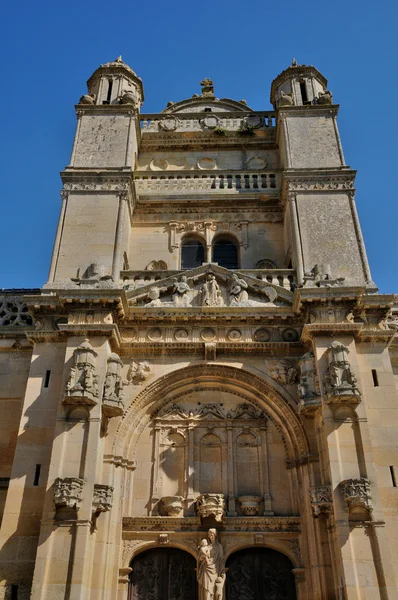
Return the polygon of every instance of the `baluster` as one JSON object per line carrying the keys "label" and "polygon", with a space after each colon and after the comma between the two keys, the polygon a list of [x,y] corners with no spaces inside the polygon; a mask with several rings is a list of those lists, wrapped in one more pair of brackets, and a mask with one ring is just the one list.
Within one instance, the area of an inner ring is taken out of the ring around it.
{"label": "baluster", "polygon": [[267,188],[267,175],[265,174],[261,174],[261,188]]}
{"label": "baluster", "polygon": [[253,174],[252,177],[252,181],[253,183],[252,188],[254,189],[258,189],[258,176],[257,174]]}

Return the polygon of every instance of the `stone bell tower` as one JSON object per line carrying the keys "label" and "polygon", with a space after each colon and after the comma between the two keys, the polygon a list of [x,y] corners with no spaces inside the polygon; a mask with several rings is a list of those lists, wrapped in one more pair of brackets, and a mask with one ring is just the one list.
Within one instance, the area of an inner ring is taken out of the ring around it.
{"label": "stone bell tower", "polygon": [[291,229],[293,256],[300,286],[309,278],[328,276],[328,279],[343,281],[347,284],[363,284],[373,286],[354,200],[354,181],[356,173],[345,162],[337,124],[338,105],[333,104],[332,95],[327,89],[327,80],[314,66],[298,65],[294,60],[292,65],[285,70],[272,82],[270,99],[278,114],[278,139],[281,163],[284,169],[284,186],[286,206],[286,219]]}
{"label": "stone bell tower", "polygon": [[116,278],[123,267],[123,257],[128,248],[131,216],[134,208],[135,198],[131,174],[137,159],[137,153],[140,141],[139,110],[144,98],[142,81],[120,57],[115,61],[101,65],[87,81],[88,94],[82,96],[76,108],[77,126],[70,164],[61,175],[63,182],[61,215],[57,232],[48,283],[68,280],[72,278],[87,280],[98,278]]}

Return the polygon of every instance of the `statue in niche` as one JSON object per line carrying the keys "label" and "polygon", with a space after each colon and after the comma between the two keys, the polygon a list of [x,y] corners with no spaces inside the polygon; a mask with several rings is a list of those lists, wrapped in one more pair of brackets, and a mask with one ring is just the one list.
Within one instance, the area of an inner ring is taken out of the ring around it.
{"label": "statue in niche", "polygon": [[202,287],[201,294],[202,294],[201,301],[202,306],[223,306],[223,300],[221,291],[214,275],[209,275],[207,279],[204,283]]}
{"label": "statue in niche", "polygon": [[248,285],[245,280],[239,278],[237,274],[234,273],[230,281],[229,289],[230,305],[240,305],[248,302],[248,293],[247,291]]}
{"label": "statue in niche", "polygon": [[190,287],[187,280],[187,278],[184,274],[179,281],[175,279],[173,283],[172,295],[172,299],[175,306],[180,306],[184,307],[190,305],[191,298],[189,293],[190,291]]}
{"label": "statue in niche", "polygon": [[217,529],[209,529],[207,539],[202,540],[200,544],[197,572],[197,578],[199,585],[202,589],[202,594],[201,598],[204,600],[222,600],[223,596],[223,589],[225,581],[224,554],[222,545],[217,539]]}

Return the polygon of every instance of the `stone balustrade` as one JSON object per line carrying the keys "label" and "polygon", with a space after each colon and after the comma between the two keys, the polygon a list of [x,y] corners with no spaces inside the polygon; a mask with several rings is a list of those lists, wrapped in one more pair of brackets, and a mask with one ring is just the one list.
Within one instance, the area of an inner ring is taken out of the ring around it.
{"label": "stone balustrade", "polygon": [[[247,275],[268,283],[282,287],[290,291],[297,284],[296,271],[293,269],[238,269],[237,273]],[[127,270],[121,272],[121,276],[125,286],[129,286],[129,289],[136,289],[151,284],[167,277],[182,275],[182,270],[152,271],[143,270],[139,271]],[[235,271],[231,270],[231,274]]]}
{"label": "stone balustrade", "polygon": [[159,173],[149,175],[148,172],[136,172],[134,176],[137,193],[143,195],[175,193],[198,192],[224,193],[267,192],[277,192],[280,188],[280,172],[254,172],[246,171],[221,173],[212,171],[200,171],[193,174],[181,174],[181,171],[164,171]]}
{"label": "stone balustrade", "polygon": [[201,131],[222,130],[244,132],[246,128],[255,129],[267,129],[276,127],[276,113],[273,111],[247,112],[238,111],[234,112],[207,113],[199,112],[191,112],[174,114],[170,113],[148,114],[141,114],[140,119],[141,128],[143,132],[192,131]]}

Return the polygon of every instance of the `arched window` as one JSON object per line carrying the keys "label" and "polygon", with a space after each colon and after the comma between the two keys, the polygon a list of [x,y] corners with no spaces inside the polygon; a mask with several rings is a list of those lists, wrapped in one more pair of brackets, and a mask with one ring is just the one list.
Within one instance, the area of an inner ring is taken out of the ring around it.
{"label": "arched window", "polygon": [[239,268],[238,251],[236,243],[230,238],[221,236],[223,237],[217,237],[213,244],[213,256],[212,261],[216,263],[220,266],[230,269],[235,269]]}
{"label": "arched window", "polygon": [[201,266],[204,261],[205,257],[205,251],[203,243],[199,240],[194,238],[189,238],[183,241],[181,251],[181,269],[192,269]]}

